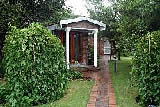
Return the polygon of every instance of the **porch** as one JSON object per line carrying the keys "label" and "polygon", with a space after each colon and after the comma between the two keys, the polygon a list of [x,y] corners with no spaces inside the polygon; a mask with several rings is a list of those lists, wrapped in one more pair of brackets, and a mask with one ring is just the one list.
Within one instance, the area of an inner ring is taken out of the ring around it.
{"label": "porch", "polygon": [[97,66],[97,35],[99,30],[104,30],[105,28],[105,24],[102,23],[95,20],[90,19],[85,17],[80,17],[78,18],[65,20],[61,20],[60,22],[60,26],[59,28],[54,26],[50,26],[48,27],[54,34],[59,35],[59,37],[61,40],[61,42],[65,48],[66,52],[66,56],[67,68],[69,69],[70,66],[85,66],[89,64],[88,59],[88,54],[90,54],[89,49],[91,49],[91,47],[88,47],[88,38],[91,34],[92,35],[94,39],[94,44],[93,49],[92,49],[94,54],[93,56],[94,64],[93,64],[96,68]]}

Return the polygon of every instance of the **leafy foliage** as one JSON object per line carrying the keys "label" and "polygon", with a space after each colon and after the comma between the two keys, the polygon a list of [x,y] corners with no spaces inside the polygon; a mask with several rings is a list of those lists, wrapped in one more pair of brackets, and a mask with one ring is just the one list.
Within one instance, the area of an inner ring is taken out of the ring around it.
{"label": "leafy foliage", "polygon": [[83,76],[81,72],[72,70],[71,68],[68,72],[69,76],[68,76],[70,80],[80,79],[84,77]]}
{"label": "leafy foliage", "polygon": [[101,32],[101,36],[106,36],[110,39],[115,39],[116,41],[116,36],[118,36],[117,32],[118,33],[116,30],[118,26],[116,25],[118,24],[117,21],[119,21],[115,18],[117,18],[117,12],[114,11],[114,6],[105,6],[105,2],[102,0],[86,0],[88,3],[88,12],[90,13],[90,17],[93,19],[100,21],[101,21],[107,25],[105,31]]}
{"label": "leafy foliage", "polygon": [[156,105],[160,105],[160,31],[157,31],[150,34],[149,34],[142,38],[141,39],[138,43],[137,46],[133,61],[133,67],[132,76],[135,81],[137,85],[139,90],[140,100],[142,104],[147,105],[152,104]]}
{"label": "leafy foliage", "polygon": [[[13,14],[13,17],[10,19],[16,18],[20,18],[19,23],[21,23],[20,27],[25,26],[31,23],[35,22],[39,22],[43,23],[46,22],[50,22],[50,24],[52,24],[60,21],[62,17],[69,14],[70,12],[69,8],[65,8],[65,0],[29,0],[31,1],[25,0],[2,0],[1,2],[4,6],[4,7],[0,9],[3,9],[7,7],[9,8],[8,10],[4,10],[4,12],[9,12],[5,14],[8,15]],[[20,13],[19,14],[15,14],[14,11],[9,11],[11,10],[15,10]],[[18,6],[20,8],[17,10],[13,8]],[[17,15],[18,15],[18,17],[14,17]],[[15,20],[11,21],[14,22],[14,21]]]}
{"label": "leafy foliage", "polygon": [[1,51],[3,47],[3,41],[5,40],[5,36],[8,30],[8,26],[9,22],[10,24],[19,28],[23,28],[34,22],[40,22],[44,24],[44,25],[48,25],[57,23],[62,19],[67,18],[65,17],[70,17],[71,13],[71,10],[67,7],[65,5],[65,0],[1,0],[0,3],[0,41],[0,59],[2,59],[2,53]]}
{"label": "leafy foliage", "polygon": [[[157,0],[106,0],[85,0],[89,2],[88,10],[90,14],[91,18],[101,21],[107,25],[106,31],[102,32],[102,35],[107,37],[111,40],[114,40],[111,42],[114,49],[118,51],[117,47],[121,49],[121,52],[126,54],[130,53],[133,54],[135,47],[136,49],[136,45],[135,45],[139,38],[144,36],[145,35],[149,32],[156,31],[160,29],[160,13],[159,15],[160,9],[160,2]],[[105,5],[109,3],[112,5],[108,6]]]}
{"label": "leafy foliage", "polygon": [[[101,21],[106,24],[106,28],[105,30],[100,32],[99,35],[105,37],[107,37],[112,45],[111,44],[112,48],[112,54],[117,54],[115,53],[119,52],[119,48],[120,48],[119,44],[120,38],[120,34],[117,30],[119,26],[118,23],[119,25],[118,11],[116,10],[117,6],[116,8],[117,5],[112,5],[111,4],[112,3],[105,1],[106,0],[85,0],[87,1],[89,6],[88,7],[88,12],[90,13],[90,17],[93,19],[100,21]],[[107,4],[110,4],[107,7],[106,3],[107,2]]]}
{"label": "leafy foliage", "polygon": [[10,88],[6,85],[4,84],[0,84],[0,104],[4,104],[4,106],[7,101],[7,95],[12,94],[9,92],[11,92]]}
{"label": "leafy foliage", "polygon": [[[11,106],[28,106],[35,105],[43,103],[45,103],[56,100],[62,97],[66,89],[68,78],[65,61],[64,54],[64,49],[61,44],[60,40],[55,36],[41,25],[37,23],[32,23],[28,28],[22,29],[21,30],[16,28],[17,27],[11,27],[11,28],[6,38],[3,50],[4,54],[4,57],[3,62],[6,73],[6,77],[7,81],[5,87],[9,87],[3,92],[8,94],[5,96],[7,104]],[[4,97],[4,95],[1,95],[0,98]],[[0,90],[2,91],[3,86]],[[9,90],[9,93],[6,91]]]}
{"label": "leafy foliage", "polygon": [[119,15],[118,14],[119,20],[119,28],[117,29],[122,35],[120,38],[121,42],[120,40],[121,49],[123,49],[130,52],[133,52],[136,47],[136,45],[135,45],[139,38],[144,36],[149,32],[147,31],[151,32],[154,31],[159,30],[160,26],[160,15],[158,14],[160,11],[160,2],[156,0],[115,0],[117,1],[113,3],[118,6],[116,6],[116,11],[118,11]]}
{"label": "leafy foliage", "polygon": [[0,78],[3,78],[4,76],[4,72],[5,74],[3,67],[1,60],[0,61]]}
{"label": "leafy foliage", "polygon": [[18,20],[22,20],[23,19],[19,16],[21,16],[23,12],[21,9],[21,6],[19,4],[15,5],[12,5],[8,4],[5,0],[1,0],[3,1],[0,1],[0,27],[1,25],[0,30],[0,61],[2,58],[1,59],[2,55],[2,51],[1,53],[3,46],[3,41],[5,40],[5,36],[8,30],[8,25],[9,23],[16,26],[20,26],[21,24],[22,23]]}

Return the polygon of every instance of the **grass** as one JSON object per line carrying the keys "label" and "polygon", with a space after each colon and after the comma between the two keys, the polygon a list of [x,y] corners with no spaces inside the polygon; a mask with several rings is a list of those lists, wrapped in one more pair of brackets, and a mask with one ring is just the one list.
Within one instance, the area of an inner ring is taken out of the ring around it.
{"label": "grass", "polygon": [[[69,87],[66,95],[62,98],[61,99],[49,104],[45,104],[37,107],[86,107],[87,104],[89,99],[90,92],[92,88],[94,83],[93,81],[81,80],[74,80],[76,81],[72,81],[69,83]],[[0,84],[1,84],[4,82],[0,80]]]}
{"label": "grass", "polygon": [[114,72],[114,63],[112,60],[109,64],[111,74],[113,82],[113,86],[115,91],[116,101],[118,107],[141,107],[136,103],[135,98],[137,96],[137,92],[136,88],[132,87],[131,88],[130,82],[131,84],[130,77],[129,71],[130,72],[131,70],[131,58],[129,57],[122,57],[120,61],[118,61],[118,66],[117,64],[118,69],[117,72]]}
{"label": "grass", "polygon": [[[86,107],[86,106],[88,102],[91,89],[94,83],[93,81],[81,80],[74,80],[76,81],[72,81],[69,83],[69,87],[67,93],[64,97],[59,100],[49,104],[45,104],[38,107]],[[4,83],[4,81],[2,80],[0,80],[0,85]]]}
{"label": "grass", "polygon": [[46,104],[38,107],[86,107],[86,106],[88,102],[91,89],[94,83],[93,81],[88,81],[74,80],[76,81],[71,81],[69,85],[69,88],[67,94],[62,98],[61,99],[50,104]]}

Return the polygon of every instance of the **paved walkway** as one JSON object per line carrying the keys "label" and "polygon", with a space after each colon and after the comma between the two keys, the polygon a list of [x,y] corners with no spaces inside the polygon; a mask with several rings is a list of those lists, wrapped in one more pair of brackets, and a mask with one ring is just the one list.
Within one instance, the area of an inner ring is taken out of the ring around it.
{"label": "paved walkway", "polygon": [[101,56],[100,65],[100,71],[93,74],[94,80],[95,78],[95,83],[93,87],[91,92],[89,101],[87,105],[87,107],[116,107],[115,97],[114,92],[112,85],[112,81],[110,76],[109,71],[108,61],[109,57],[107,56],[103,56],[102,58]]}

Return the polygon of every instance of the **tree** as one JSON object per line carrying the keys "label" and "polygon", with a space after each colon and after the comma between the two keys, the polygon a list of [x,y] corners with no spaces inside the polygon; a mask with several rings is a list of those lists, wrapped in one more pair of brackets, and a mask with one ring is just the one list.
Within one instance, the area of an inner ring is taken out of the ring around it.
{"label": "tree", "polygon": [[20,5],[22,10],[23,10],[23,13],[21,17],[23,17],[23,20],[20,20],[24,23],[21,23],[21,26],[24,26],[29,24],[33,22],[43,22],[41,23],[52,20],[52,23],[54,23],[58,22],[61,18],[63,13],[66,9],[64,8],[65,4],[65,1],[63,0],[28,0],[30,1],[26,0],[6,0],[7,3],[11,5]]}
{"label": "tree", "polygon": [[160,9],[160,2],[157,0],[110,0],[110,1],[112,5],[108,7],[105,7],[104,4],[104,0],[87,0],[91,5],[89,9],[90,16],[104,22],[108,27],[105,33],[103,33],[107,35],[107,38],[109,34],[111,36],[108,38],[111,38],[115,40],[122,52],[133,52],[135,49],[135,44],[138,40],[141,36],[142,37],[149,32],[159,30],[160,26],[160,13],[159,15]]}
{"label": "tree", "polygon": [[110,41],[111,42],[113,47],[116,53],[119,49],[118,44],[119,40],[119,36],[120,36],[119,32],[117,32],[118,24],[118,13],[119,12],[115,11],[115,6],[113,5],[109,6],[105,6],[105,2],[102,0],[87,0],[88,4],[89,4],[88,9],[91,18],[96,20],[101,21],[106,24],[106,28],[105,31],[100,32],[100,35],[104,37],[107,37]]}
{"label": "tree", "polygon": [[8,25],[9,23],[16,26],[20,26],[21,25],[20,20],[22,20],[22,16],[21,18],[23,11],[24,10],[22,10],[20,5],[19,4],[15,5],[12,5],[10,4],[6,1],[0,1],[0,58],[1,60],[2,52],[1,52],[3,45],[3,41],[5,40],[5,36],[8,30]]}
{"label": "tree", "polygon": [[142,37],[149,32],[155,31],[159,29],[160,25],[160,14],[159,16],[160,8],[160,2],[156,0],[118,0],[113,3],[117,5],[117,9],[119,14],[119,26],[118,31],[121,32],[122,36],[121,37],[121,47],[126,50],[132,52],[135,48],[135,44],[138,40],[141,36]]}
{"label": "tree", "polygon": [[[0,1],[0,50],[1,51],[3,46],[3,42],[5,38],[5,36],[8,30],[8,26],[9,22],[10,24],[18,27],[19,28],[23,28],[33,22],[40,22],[46,25],[57,23],[62,19],[65,17],[70,17],[71,11],[70,9],[65,6],[65,0],[4,0]],[[0,58],[1,60],[2,53],[0,52]]]}

